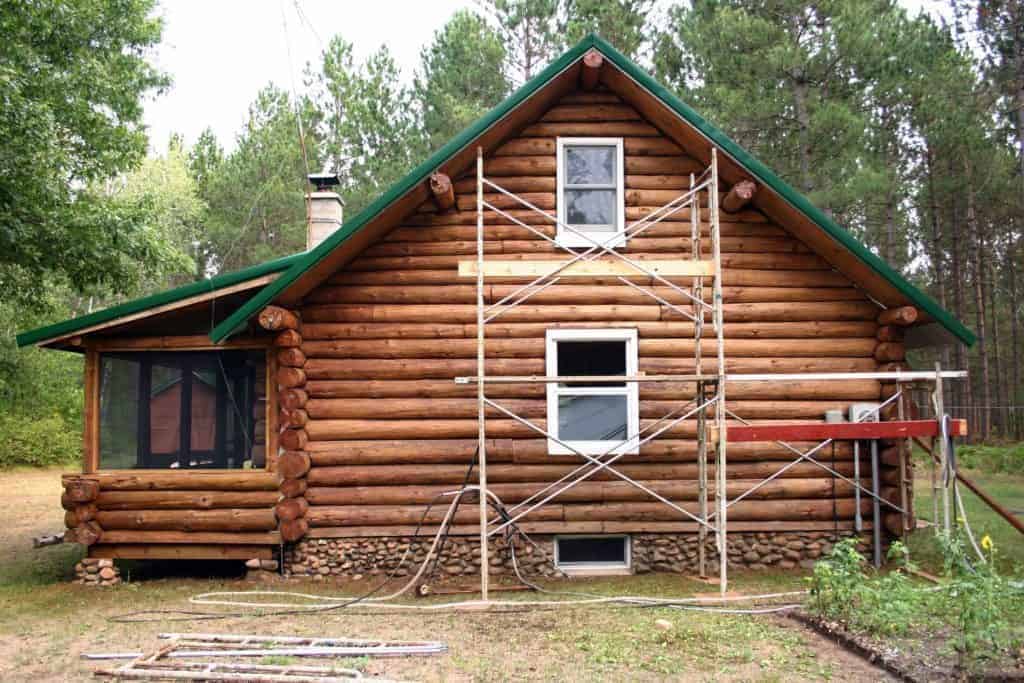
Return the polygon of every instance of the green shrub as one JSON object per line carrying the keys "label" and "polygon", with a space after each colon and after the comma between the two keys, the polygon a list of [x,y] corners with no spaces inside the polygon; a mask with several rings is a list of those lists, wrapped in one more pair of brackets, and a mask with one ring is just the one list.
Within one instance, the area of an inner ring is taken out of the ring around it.
{"label": "green shrub", "polygon": [[956,448],[957,465],[961,468],[993,473],[1024,474],[1024,443],[1002,445],[961,445]]}
{"label": "green shrub", "polygon": [[8,414],[0,416],[0,443],[4,444],[0,451],[0,468],[8,468],[16,466],[48,466],[74,463],[80,459],[82,440],[80,427],[68,424],[65,419],[57,415],[40,419],[21,415]]}

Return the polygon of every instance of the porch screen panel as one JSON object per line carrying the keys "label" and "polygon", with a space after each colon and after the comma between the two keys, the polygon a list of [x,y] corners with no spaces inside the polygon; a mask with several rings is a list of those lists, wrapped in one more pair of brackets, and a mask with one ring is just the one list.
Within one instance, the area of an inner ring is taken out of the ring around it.
{"label": "porch screen panel", "polygon": [[101,355],[100,392],[100,468],[105,469],[229,469],[264,466],[262,435],[257,445],[256,425],[264,429],[265,391],[257,391],[255,384],[266,379],[265,352],[257,351],[105,353]]}

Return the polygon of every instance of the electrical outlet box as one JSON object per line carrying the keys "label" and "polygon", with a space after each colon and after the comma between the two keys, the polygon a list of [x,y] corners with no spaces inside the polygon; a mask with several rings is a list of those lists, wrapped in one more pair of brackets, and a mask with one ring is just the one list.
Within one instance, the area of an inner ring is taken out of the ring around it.
{"label": "electrical outlet box", "polygon": [[850,408],[850,422],[864,422],[879,421],[878,412],[879,403],[871,403],[864,402],[852,404]]}

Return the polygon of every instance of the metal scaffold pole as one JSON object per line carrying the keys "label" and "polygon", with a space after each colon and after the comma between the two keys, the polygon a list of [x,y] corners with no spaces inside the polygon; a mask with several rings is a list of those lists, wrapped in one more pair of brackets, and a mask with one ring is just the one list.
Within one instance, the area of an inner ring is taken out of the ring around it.
{"label": "metal scaffold pole", "polygon": [[487,487],[486,433],[485,413],[486,407],[485,384],[483,380],[485,373],[484,290],[484,233],[483,178],[483,158],[482,147],[477,147],[477,344],[477,357],[478,443],[479,511],[481,592],[483,601],[489,600],[489,568],[487,524],[488,520],[487,509],[488,504]]}
{"label": "metal scaffold pole", "polygon": [[716,522],[720,580],[720,591],[724,595],[727,589],[727,565],[728,561],[726,503],[726,477],[727,447],[726,414],[726,372],[724,346],[724,327],[721,260],[718,183],[718,167],[717,150],[712,146],[711,155],[711,182],[709,188],[709,213],[714,269],[712,312],[717,343],[717,388],[716,415],[717,437],[716,460],[716,496],[717,518]]}
{"label": "metal scaffold pole", "polygon": [[[706,409],[700,411],[697,416],[697,447],[699,514],[703,524],[698,527],[698,566],[699,576],[704,579],[707,575],[706,552],[708,509],[707,480],[707,438],[706,434],[707,414]],[[703,278],[697,276],[693,281],[695,355],[695,375],[703,376],[702,341],[704,313],[696,301],[703,301]],[[691,256],[696,261],[701,260],[700,203],[695,201],[690,210],[691,226]],[[696,384],[696,396],[699,403],[705,402],[705,383],[699,379]],[[695,174],[690,173],[690,187],[691,193],[696,184]]]}

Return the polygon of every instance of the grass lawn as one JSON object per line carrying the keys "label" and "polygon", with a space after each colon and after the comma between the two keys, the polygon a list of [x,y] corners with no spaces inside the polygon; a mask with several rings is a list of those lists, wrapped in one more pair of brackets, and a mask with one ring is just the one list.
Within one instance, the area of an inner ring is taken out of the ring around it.
{"label": "grass lawn", "polygon": [[[965,486],[959,485],[958,489],[963,498],[963,502],[970,527],[978,541],[987,533],[995,544],[1000,570],[1007,574],[1024,567],[1024,536],[989,507]],[[1024,514],[1024,474],[990,473],[964,469],[963,473],[1000,504],[1019,515]],[[912,536],[910,545],[913,560],[920,565],[931,570],[941,570],[941,558],[928,530],[920,530]],[[915,475],[915,512],[919,517],[930,520],[933,516],[933,497],[930,483],[929,470],[919,461]],[[940,520],[941,516],[941,495],[940,491]]]}
{"label": "grass lawn", "polygon": [[[152,648],[160,631],[314,635],[415,640],[442,640],[449,645],[449,654],[426,658],[355,661],[366,673],[395,678],[439,681],[458,680],[768,680],[888,680],[883,673],[783,617],[726,616],[664,608],[588,608],[522,611],[504,614],[458,613],[386,613],[370,608],[354,612],[183,622],[164,621],[138,624],[114,623],[109,618],[129,611],[157,609],[188,610],[187,597],[203,591],[274,589],[341,595],[362,593],[371,584],[290,582],[258,585],[230,578],[211,578],[206,564],[196,576],[154,578],[105,589],[70,584],[71,570],[82,552],[74,545],[31,550],[29,537],[61,529],[59,470],[0,471],[0,485],[14,514],[0,530],[5,552],[0,558],[0,680],[64,681],[88,679],[97,665],[78,660],[80,652],[119,651]],[[574,582],[567,588],[604,593],[684,596],[714,590],[707,585],[678,576],[646,575]],[[800,573],[762,573],[735,574],[730,589],[748,592],[804,587]],[[673,624],[667,632],[654,626],[660,618]],[[537,599],[534,594],[512,593],[513,599]]]}

